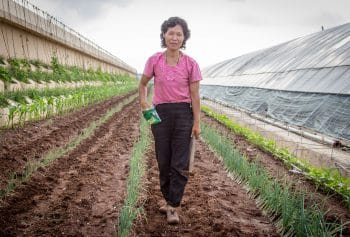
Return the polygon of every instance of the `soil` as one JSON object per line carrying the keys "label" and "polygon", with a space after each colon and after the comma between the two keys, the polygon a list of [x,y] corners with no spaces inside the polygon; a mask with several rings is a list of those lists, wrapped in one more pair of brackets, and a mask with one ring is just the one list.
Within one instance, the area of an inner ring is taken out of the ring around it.
{"label": "soil", "polygon": [[[21,185],[12,193],[0,202],[0,236],[111,236],[115,233],[120,209],[123,204],[126,191],[126,181],[128,174],[128,165],[131,149],[139,134],[139,105],[135,102],[125,107],[121,112],[112,116],[109,120],[96,130],[92,136],[85,140],[69,154],[56,160],[46,168],[41,168],[33,175],[29,181]],[[90,117],[80,117],[80,122],[85,123],[93,118],[102,115],[97,107],[98,115]],[[77,125],[71,125],[74,132]],[[74,113],[72,119],[80,113]],[[45,129],[45,134],[52,134]],[[68,128],[66,136],[70,135]],[[112,100],[114,104],[119,100]],[[51,147],[59,143],[54,143]],[[15,152],[15,149],[10,149]]]}
{"label": "soil", "polygon": [[[318,203],[323,205],[323,210],[328,211],[325,218],[329,221],[333,222],[337,221],[343,223],[350,222],[350,213],[345,203],[339,195],[328,193],[309,180],[303,175],[299,173],[293,172],[280,160],[274,157],[270,154],[262,150],[255,145],[250,143],[243,137],[235,134],[223,125],[212,118],[202,113],[202,121],[211,126],[233,142],[234,146],[252,162],[256,162],[263,167],[268,173],[282,184],[289,184],[291,188],[297,191],[306,191],[306,193],[310,194],[306,201],[311,204]],[[348,225],[343,236],[350,236],[350,230]]]}
{"label": "soil", "polygon": [[195,160],[193,173],[190,176],[181,205],[179,208],[180,221],[180,225],[168,225],[166,221],[166,215],[160,213],[159,208],[163,199],[159,187],[158,170],[155,158],[154,150],[148,154],[148,179],[149,183],[145,205],[145,215],[140,217],[133,231],[133,236],[214,236],[220,237],[229,236],[233,237],[238,236],[244,237],[259,236],[279,236],[276,231],[271,221],[256,205],[254,199],[249,196],[247,190],[241,185],[230,178],[224,168],[222,163],[203,141],[197,140],[196,145]]}
{"label": "soil", "polygon": [[[257,207],[253,199],[247,194],[247,190],[228,176],[219,158],[201,141],[197,141],[195,160],[194,173],[189,179],[182,203],[179,209],[180,217],[180,225],[173,226],[166,223],[166,215],[159,213],[159,207],[164,203],[159,186],[158,171],[153,149],[148,156],[149,163],[148,188],[145,198],[145,214],[140,216],[133,231],[133,236],[278,236],[274,227],[269,219]],[[288,183],[295,190],[304,190],[314,195],[306,201],[324,203],[324,208],[328,210],[327,217],[329,221],[339,221],[339,217],[343,223],[350,220],[349,211],[339,197],[335,195],[330,195],[319,189],[302,175],[290,172],[282,162],[248,142],[241,136],[237,136],[224,126],[208,116],[202,113],[202,121],[214,127],[232,141],[236,148],[252,162],[256,162],[263,166],[269,173],[283,184]],[[350,236],[349,229],[345,229],[343,236]]]}
{"label": "soil", "polygon": [[28,122],[24,128],[20,128],[0,130],[0,159],[1,163],[0,168],[0,189],[4,189],[11,174],[15,174],[20,177],[26,163],[26,162],[40,159],[42,155],[49,151],[52,148],[64,146],[72,137],[77,135],[93,121],[97,119],[108,110],[130,95],[136,92],[132,92],[126,95],[121,96],[86,107],[78,111],[61,116],[53,117],[49,119],[36,122],[29,123]]}
{"label": "soil", "polygon": [[[138,102],[133,102],[111,117],[92,134],[68,154],[54,161],[49,165],[36,171],[27,182],[23,183],[12,192],[0,201],[0,236],[115,236],[120,208],[122,207],[126,193],[127,178],[129,168],[128,164],[132,148],[139,135],[140,112]],[[173,226],[167,224],[165,215],[158,212],[159,203],[162,199],[159,187],[158,172],[153,147],[145,154],[148,164],[145,193],[143,194],[145,213],[138,218],[132,231],[133,236],[278,236],[272,221],[258,207],[243,185],[235,181],[228,176],[222,163],[203,141],[198,140],[196,144],[195,163],[194,171],[190,176],[180,208],[181,224]],[[25,127],[2,131],[0,135],[0,168],[1,188],[6,185],[9,173],[21,172],[26,161],[39,159],[50,149],[66,145],[70,138],[77,135],[86,127],[120,102],[122,98],[115,98],[93,105],[81,110],[47,120],[28,124]],[[280,179],[286,175],[297,182],[315,191],[315,187],[302,177],[291,173],[277,160],[248,143],[242,138],[236,137],[215,121],[203,115],[203,121],[210,123],[240,145],[252,160],[258,160]],[[336,210],[334,214],[346,219],[350,214],[334,197],[328,200]],[[320,197],[325,194],[319,192]]]}

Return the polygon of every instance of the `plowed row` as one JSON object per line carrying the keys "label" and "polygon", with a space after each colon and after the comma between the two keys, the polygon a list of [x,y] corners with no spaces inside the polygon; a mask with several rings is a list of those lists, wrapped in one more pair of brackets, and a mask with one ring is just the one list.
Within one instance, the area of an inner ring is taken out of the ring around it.
{"label": "plowed row", "polygon": [[[29,181],[22,184],[0,202],[0,236],[115,236],[119,213],[125,197],[131,150],[139,135],[140,112],[138,103],[134,101],[112,116],[89,137],[81,142],[74,150],[54,161],[49,165],[36,171]],[[137,220],[132,231],[133,236],[278,236],[272,223],[257,206],[244,187],[228,177],[222,163],[203,141],[197,141],[194,173],[190,176],[181,207],[181,224],[174,226],[167,225],[165,216],[158,212],[158,207],[161,196],[159,186],[157,165],[155,161],[153,145],[144,157],[148,163],[144,192],[142,198],[145,202],[145,211]],[[121,98],[115,98],[69,114],[44,121],[30,124],[25,127],[2,132],[0,136],[0,156],[1,188],[6,185],[8,175],[15,171],[20,173],[26,161],[38,159],[50,149],[65,145],[70,138],[78,134],[93,121],[97,120],[108,110],[120,103]],[[210,120],[213,125],[219,126]]]}
{"label": "plowed row", "polygon": [[[128,173],[128,165],[131,149],[138,136],[139,120],[138,104],[134,102],[124,108],[121,112],[117,113],[95,131],[93,135],[84,141],[69,154],[56,160],[46,168],[39,169],[30,180],[19,187],[0,203],[0,235],[17,236],[112,236],[115,231],[120,207],[123,203],[126,190],[126,180]],[[65,132],[60,138],[71,136],[69,126],[73,134],[83,127],[78,125],[90,122],[102,115],[103,111],[116,105],[120,100],[120,98],[91,107],[81,117],[79,112],[65,117],[63,124],[68,123],[67,127],[63,125],[55,125],[64,128],[51,131],[44,129],[44,134],[37,134],[38,139],[46,143],[46,139],[40,139],[46,136],[51,137],[53,133]],[[59,141],[47,146],[51,147],[61,144]],[[70,118],[78,123],[69,123]],[[57,123],[61,118],[55,118]],[[23,147],[27,145],[22,142]]]}

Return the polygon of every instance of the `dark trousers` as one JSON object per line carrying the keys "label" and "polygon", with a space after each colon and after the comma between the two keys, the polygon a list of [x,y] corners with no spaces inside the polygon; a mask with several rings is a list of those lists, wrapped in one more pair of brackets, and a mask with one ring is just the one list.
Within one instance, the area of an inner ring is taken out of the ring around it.
{"label": "dark trousers", "polygon": [[193,123],[193,114],[192,109],[189,103],[167,103],[165,104],[160,104],[155,107],[162,121],[158,124],[152,126],[152,131],[155,142],[156,157],[160,174],[160,187],[163,195],[168,204],[174,207],[178,207],[180,204],[188,178],[189,155],[190,139]]}

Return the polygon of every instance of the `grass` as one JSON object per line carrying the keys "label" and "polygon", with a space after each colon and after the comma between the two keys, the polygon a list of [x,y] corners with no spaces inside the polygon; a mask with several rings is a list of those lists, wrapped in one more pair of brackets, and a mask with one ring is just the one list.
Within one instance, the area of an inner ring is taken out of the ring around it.
{"label": "grass", "polygon": [[277,229],[282,236],[336,236],[341,235],[344,226],[340,224],[326,222],[324,218],[325,214],[317,205],[313,205],[309,206],[305,205],[305,193],[292,191],[287,186],[282,186],[276,181],[262,168],[257,164],[248,162],[246,158],[241,155],[233,146],[232,142],[207,125],[202,124],[202,136],[209,145],[223,160],[225,166],[234,176],[238,181],[246,184],[249,188],[251,196],[256,198],[259,206],[266,211],[275,222]]}
{"label": "grass", "polygon": [[82,141],[91,136],[94,131],[100,126],[104,123],[115,113],[119,112],[126,105],[132,102],[136,98],[136,94],[125,99],[119,104],[113,108],[108,111],[96,121],[94,121],[78,135],[70,140],[64,147],[59,147],[51,150],[44,155],[40,160],[36,161],[31,161],[26,164],[23,172],[19,175],[15,174],[11,174],[7,186],[4,190],[0,190],[0,198],[2,199],[11,192],[18,186],[24,182],[30,179],[31,176],[38,168],[47,166],[49,164],[53,161],[65,155],[71,151],[79,145]]}

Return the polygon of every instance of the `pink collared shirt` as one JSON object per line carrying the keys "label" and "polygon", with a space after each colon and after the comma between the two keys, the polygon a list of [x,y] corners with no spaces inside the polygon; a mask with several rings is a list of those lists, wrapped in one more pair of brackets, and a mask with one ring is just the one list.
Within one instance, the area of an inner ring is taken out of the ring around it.
{"label": "pink collared shirt", "polygon": [[182,53],[182,54],[177,65],[173,66],[167,65],[166,60],[165,52],[158,52],[150,57],[147,61],[144,70],[143,74],[148,77],[154,77],[154,92],[153,99],[152,103],[155,105],[164,103],[191,102],[190,89],[190,83],[201,80],[202,78],[199,66],[196,61],[187,55]]}

